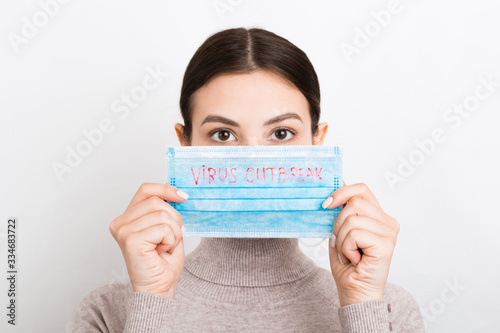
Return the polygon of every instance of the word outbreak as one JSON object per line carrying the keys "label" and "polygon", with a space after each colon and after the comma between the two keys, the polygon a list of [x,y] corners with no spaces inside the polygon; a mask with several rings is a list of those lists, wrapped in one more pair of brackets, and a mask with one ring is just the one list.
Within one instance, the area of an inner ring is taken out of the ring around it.
{"label": "word outbreak", "polygon": [[190,167],[195,185],[223,183],[234,183],[245,182],[249,183],[258,182],[274,183],[289,182],[315,182],[322,181],[321,172],[323,168],[319,167],[248,167],[245,169],[239,169],[234,167],[230,168],[219,168],[202,165],[201,167]]}

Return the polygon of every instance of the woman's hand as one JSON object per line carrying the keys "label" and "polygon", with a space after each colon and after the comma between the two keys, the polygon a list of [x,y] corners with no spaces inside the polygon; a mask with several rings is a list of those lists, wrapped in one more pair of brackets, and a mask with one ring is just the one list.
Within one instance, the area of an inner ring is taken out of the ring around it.
{"label": "woman's hand", "polygon": [[180,191],[170,185],[153,183],[142,184],[124,213],[111,222],[109,228],[112,235],[119,244],[125,260],[130,280],[134,291],[174,298],[176,285],[180,278],[184,265],[185,258],[183,237],[184,233],[183,223],[181,214],[164,200],[183,203],[187,197],[184,192]]}
{"label": "woman's hand", "polygon": [[335,222],[331,242],[329,249],[331,270],[337,286],[341,306],[377,299],[383,299],[383,292],[386,284],[394,248],[396,244],[400,227],[399,222],[384,212],[371,191],[365,184],[361,183],[346,186],[345,181],[343,186],[335,191],[325,201],[322,207],[330,209],[344,205]]}

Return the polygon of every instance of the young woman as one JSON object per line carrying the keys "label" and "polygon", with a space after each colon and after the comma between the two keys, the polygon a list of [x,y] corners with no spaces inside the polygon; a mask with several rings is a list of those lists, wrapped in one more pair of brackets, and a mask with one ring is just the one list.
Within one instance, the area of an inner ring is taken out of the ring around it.
{"label": "young woman", "polygon": [[[402,288],[386,282],[399,228],[399,222],[385,213],[368,187],[362,183],[345,185],[334,192],[322,203],[325,209],[343,207],[334,225],[334,232],[329,249],[331,270],[321,268],[301,251],[296,238],[202,238],[197,248],[185,257],[181,214],[165,201],[182,202],[189,199],[187,194],[167,184],[145,183],[139,188],[125,212],[110,223],[110,231],[121,249],[127,266],[130,282],[102,286],[91,291],[81,303],[74,325],[75,332],[151,332],[246,331],[347,332],[424,332],[422,317],[418,306],[412,296]],[[316,73],[306,54],[287,40],[263,29],[234,28],[211,35],[196,51],[186,70],[181,91],[180,106],[185,125],[175,124],[175,130],[181,145],[322,145],[327,132],[327,123],[320,123],[320,89]]]}

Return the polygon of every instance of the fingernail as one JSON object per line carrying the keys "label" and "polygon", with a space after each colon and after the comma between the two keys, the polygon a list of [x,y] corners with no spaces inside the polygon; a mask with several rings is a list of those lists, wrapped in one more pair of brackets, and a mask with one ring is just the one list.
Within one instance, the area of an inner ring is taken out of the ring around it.
{"label": "fingernail", "polygon": [[178,196],[184,199],[188,199],[189,195],[181,190],[177,190],[176,192]]}
{"label": "fingernail", "polygon": [[322,208],[325,209],[330,205],[333,200],[333,199],[330,195],[322,204]]}
{"label": "fingernail", "polygon": [[340,252],[338,252],[338,257],[341,264],[344,265],[343,261],[342,260]]}
{"label": "fingernail", "polygon": [[186,232],[184,226],[181,226],[182,238],[184,239],[186,236]]}

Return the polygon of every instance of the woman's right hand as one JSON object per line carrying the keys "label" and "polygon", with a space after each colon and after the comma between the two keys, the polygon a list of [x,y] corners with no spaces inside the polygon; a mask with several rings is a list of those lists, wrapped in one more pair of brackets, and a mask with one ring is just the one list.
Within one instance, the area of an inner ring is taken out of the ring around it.
{"label": "woman's right hand", "polygon": [[176,286],[180,278],[184,265],[184,231],[182,217],[180,213],[165,201],[178,202],[184,202],[182,195],[188,195],[174,187],[166,184],[151,183],[142,184],[124,213],[113,220],[110,224],[109,229],[112,235],[118,243],[125,259],[129,277],[134,291],[174,298]]}

